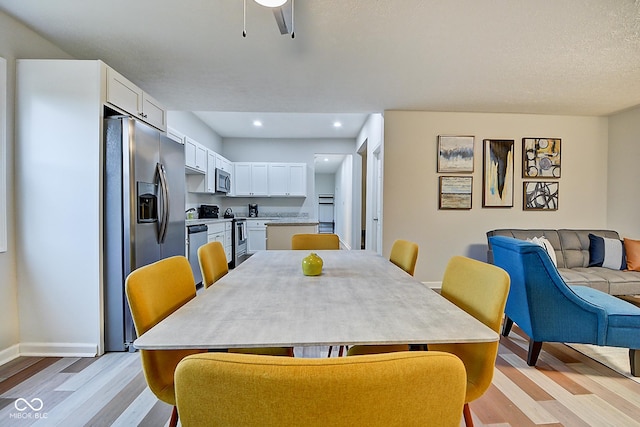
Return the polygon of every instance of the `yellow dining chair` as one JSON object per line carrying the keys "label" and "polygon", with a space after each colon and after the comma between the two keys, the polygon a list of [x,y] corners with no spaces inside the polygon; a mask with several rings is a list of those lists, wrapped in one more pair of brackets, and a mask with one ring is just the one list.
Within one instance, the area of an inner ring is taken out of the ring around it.
{"label": "yellow dining chair", "polygon": [[[441,295],[498,333],[501,325],[510,285],[510,277],[503,269],[486,263],[460,256],[454,256],[449,262],[446,268],[442,282]],[[487,343],[429,344],[429,350],[448,352],[457,355],[464,363],[467,374],[467,388],[464,409],[464,418],[467,426],[473,426],[469,403],[483,395],[490,385],[492,380],[499,346],[499,341]]]}
{"label": "yellow dining chair", "polygon": [[421,426],[458,427],[461,421],[466,385],[466,376],[463,363],[454,355],[437,352],[404,352],[398,353],[345,358],[320,359],[278,358],[264,356],[212,353],[186,357],[177,367],[175,376],[177,405],[182,426],[186,427],[211,425],[222,426],[265,427],[276,426],[280,427],[297,426],[313,427],[365,425],[371,427],[406,426]]}
{"label": "yellow dining chair", "polygon": [[291,241],[291,248],[294,250],[335,250],[340,249],[339,237],[335,234],[293,234]]}
{"label": "yellow dining chair", "polygon": [[[212,285],[228,273],[228,264],[224,248],[221,243],[217,241],[213,241],[201,246],[198,250],[198,258],[205,288],[207,288]],[[229,352],[236,353],[245,353],[266,355],[279,356],[294,356],[294,352],[292,347],[266,347],[264,348],[242,348],[228,349]]]}
{"label": "yellow dining chair", "polygon": [[[174,256],[137,269],[130,273],[126,279],[125,288],[137,335],[140,336],[196,296],[195,280],[189,263],[184,256]],[[178,419],[174,388],[174,371],[180,360],[187,356],[202,352],[205,350],[140,350],[143,371],[147,383],[150,389],[158,399],[174,407],[171,415],[170,426],[176,427]]]}
{"label": "yellow dining chair", "polygon": [[[401,239],[394,241],[390,255],[390,261],[408,273],[413,276],[417,259],[418,251],[418,246],[416,243]],[[409,345],[399,344],[401,345],[358,345],[350,347],[347,354],[349,356],[369,354],[409,351]]]}
{"label": "yellow dining chair", "polygon": [[217,241],[213,241],[199,247],[197,252],[200,267],[203,279],[203,285],[207,288],[215,283],[222,277],[228,273],[228,263],[223,245]]}
{"label": "yellow dining chair", "polygon": [[390,255],[390,261],[411,275],[414,275],[418,252],[418,246],[416,243],[401,239],[397,239],[393,243]]}

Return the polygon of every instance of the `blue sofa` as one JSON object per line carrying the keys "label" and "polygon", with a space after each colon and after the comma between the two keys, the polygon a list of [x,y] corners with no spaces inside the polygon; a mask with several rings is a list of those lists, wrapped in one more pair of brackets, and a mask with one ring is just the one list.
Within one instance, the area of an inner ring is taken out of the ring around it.
{"label": "blue sofa", "polygon": [[514,322],[530,337],[527,362],[529,366],[535,366],[543,342],[585,343],[598,345],[629,348],[631,375],[640,376],[636,369],[640,362],[640,308],[604,292],[585,286],[568,286],[561,277],[546,251],[539,245],[515,238],[502,236],[489,237],[493,253],[493,263],[507,271],[511,279],[511,286],[505,309],[506,317],[503,326],[502,334],[507,337]]}

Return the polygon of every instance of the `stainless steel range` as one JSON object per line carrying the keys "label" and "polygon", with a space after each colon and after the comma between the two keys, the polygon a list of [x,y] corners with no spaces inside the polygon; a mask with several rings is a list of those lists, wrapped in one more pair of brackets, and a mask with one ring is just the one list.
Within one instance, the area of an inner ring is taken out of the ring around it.
{"label": "stainless steel range", "polygon": [[232,260],[230,264],[230,268],[235,268],[247,259],[250,255],[247,254],[247,235],[246,220],[242,218],[233,218],[232,239]]}

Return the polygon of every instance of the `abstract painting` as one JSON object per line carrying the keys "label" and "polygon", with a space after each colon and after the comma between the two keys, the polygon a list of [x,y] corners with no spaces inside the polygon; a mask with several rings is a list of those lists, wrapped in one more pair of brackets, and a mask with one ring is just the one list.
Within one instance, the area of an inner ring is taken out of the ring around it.
{"label": "abstract painting", "polygon": [[514,159],[514,140],[499,140],[485,139],[483,153],[484,157],[483,180],[483,207],[513,207],[513,202]]}
{"label": "abstract painting", "polygon": [[438,163],[437,168],[438,172],[453,173],[462,173],[473,172],[474,168],[474,136],[438,136]]}
{"label": "abstract painting", "polygon": [[523,210],[547,210],[554,211],[558,209],[558,195],[559,183],[552,181],[542,181],[538,182],[524,182]]}
{"label": "abstract painting", "polygon": [[523,138],[523,152],[522,150],[523,163],[522,174],[523,178],[560,178],[561,168],[561,160],[560,151],[561,139],[555,138]]}
{"label": "abstract painting", "polygon": [[471,209],[472,205],[472,177],[468,176],[440,176],[439,209]]}

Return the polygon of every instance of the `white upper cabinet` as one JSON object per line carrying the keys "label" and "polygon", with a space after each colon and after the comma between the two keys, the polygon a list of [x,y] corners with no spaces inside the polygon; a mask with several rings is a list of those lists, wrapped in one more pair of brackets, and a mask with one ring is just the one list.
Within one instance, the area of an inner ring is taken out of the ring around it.
{"label": "white upper cabinet", "polygon": [[306,164],[302,163],[269,163],[269,196],[300,197],[306,197]]}
{"label": "white upper cabinet", "polygon": [[231,174],[233,171],[233,163],[224,157],[219,154],[215,153],[215,167]]}
{"label": "white upper cabinet", "polygon": [[242,162],[234,163],[234,177],[233,181],[234,189],[234,196],[268,196],[268,163]]}
{"label": "white upper cabinet", "polygon": [[107,67],[106,101],[116,107],[143,121],[144,121],[161,130],[166,131],[166,108],[156,100],[113,69]]}
{"label": "white upper cabinet", "polygon": [[185,164],[188,173],[197,173],[206,174],[207,170],[207,149],[196,141],[188,137],[184,137],[185,147]]}
{"label": "white upper cabinet", "polygon": [[207,162],[206,185],[206,192],[211,193],[215,193],[216,187],[216,153],[207,149]]}

